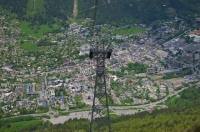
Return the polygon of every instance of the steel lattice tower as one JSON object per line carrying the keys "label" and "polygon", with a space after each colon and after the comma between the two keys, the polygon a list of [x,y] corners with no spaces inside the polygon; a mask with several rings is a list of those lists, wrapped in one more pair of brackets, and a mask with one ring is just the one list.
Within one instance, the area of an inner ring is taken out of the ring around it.
{"label": "steel lattice tower", "polygon": [[108,98],[107,91],[105,73],[104,75],[105,67],[105,60],[106,58],[109,59],[111,55],[112,51],[109,47],[105,50],[104,45],[105,44],[99,44],[97,43],[95,48],[94,49],[90,49],[90,57],[91,59],[94,58],[96,62],[96,78],[95,82],[94,93],[93,102],[91,119],[90,124],[90,132],[99,131],[101,131],[101,126],[103,125],[107,125],[109,130],[109,132],[111,132],[110,117],[109,113]]}

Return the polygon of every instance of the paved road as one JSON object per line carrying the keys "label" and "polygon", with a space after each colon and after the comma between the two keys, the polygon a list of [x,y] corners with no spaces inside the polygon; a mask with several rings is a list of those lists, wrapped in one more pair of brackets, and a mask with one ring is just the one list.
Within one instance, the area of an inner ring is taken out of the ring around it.
{"label": "paved road", "polygon": [[5,89],[0,89],[0,92],[3,92],[4,90]]}
{"label": "paved road", "polygon": [[46,72],[45,79],[45,83],[47,89],[47,78],[48,72]]}
{"label": "paved road", "polygon": [[138,110],[112,110],[116,113],[115,114],[119,115],[123,115],[134,114],[138,112]]}
{"label": "paved road", "polygon": [[[76,118],[79,119],[81,118],[90,119],[91,115],[89,115],[89,112],[91,112],[91,110],[87,108],[82,110],[86,110],[87,111],[75,112],[77,110],[71,111],[68,112],[72,112],[67,116],[60,116],[56,118],[54,118],[56,114],[57,115],[58,115],[58,111],[54,112],[54,111],[50,111],[46,113],[38,114],[21,115],[19,116],[39,116],[46,115],[51,116],[51,119],[46,119],[44,120],[48,120],[52,123],[54,124],[65,123],[63,122],[70,120],[68,119],[72,119]],[[136,110],[126,110],[132,108],[144,109],[144,108],[146,109],[150,107],[156,106],[158,104],[162,102],[165,102],[168,98],[178,94],[179,93],[188,88],[189,87],[185,87],[180,90],[176,91],[173,93],[171,93],[164,98],[156,102],[150,103],[151,104],[146,104],[135,106],[109,106],[110,110],[114,111],[117,115],[128,114],[134,114],[139,111]],[[51,112],[51,113],[53,112],[53,115],[48,114]],[[9,118],[13,118],[15,117],[11,117]],[[8,119],[6,118],[5,118],[3,119]],[[19,117],[18,115],[17,117]]]}
{"label": "paved road", "polygon": [[[134,114],[139,111],[137,110],[128,110],[126,109],[132,108],[136,108],[141,109],[145,108],[146,109],[150,107],[156,106],[158,104],[162,102],[165,102],[168,98],[178,94],[179,93],[185,89],[189,88],[187,87],[185,87],[180,90],[176,91],[173,93],[171,93],[161,100],[153,103],[140,105],[136,106],[109,106],[110,110],[114,111],[117,115],[128,114]],[[61,116],[57,118],[53,118],[49,119],[50,122],[54,124],[63,123],[71,118],[72,119],[76,118],[79,119],[81,118],[90,119],[91,115],[90,117],[89,112],[91,112],[91,110],[87,110],[89,111],[75,112],[69,114],[71,115],[67,116]]]}
{"label": "paved road", "polygon": [[174,93],[171,93],[169,94],[164,98],[156,102],[150,103],[151,104],[146,104],[134,106],[110,106],[109,108],[112,110],[118,109],[122,109],[137,108],[146,108],[155,106],[160,103],[165,102],[168,98],[178,94],[179,93],[188,88],[189,87],[185,87],[185,88],[180,89],[182,90],[174,91]]}
{"label": "paved road", "polygon": [[189,29],[187,30],[181,34],[176,37],[175,37],[164,43],[162,44],[165,45],[166,44],[175,38],[177,38],[186,33],[190,31],[192,29]]}

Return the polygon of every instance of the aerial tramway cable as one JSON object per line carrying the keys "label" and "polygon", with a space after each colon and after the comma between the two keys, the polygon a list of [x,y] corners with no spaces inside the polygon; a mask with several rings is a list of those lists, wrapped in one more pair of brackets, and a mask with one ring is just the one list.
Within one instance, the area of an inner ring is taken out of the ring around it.
{"label": "aerial tramway cable", "polygon": [[[152,0],[149,0],[142,10],[140,12],[135,19],[135,21],[133,23],[140,17],[145,10],[150,4]],[[125,34],[128,30],[127,30],[123,33]]]}
{"label": "aerial tramway cable", "polygon": [[95,5],[94,18],[92,28],[92,37],[94,34],[94,28],[96,24],[96,20],[97,10],[98,4],[98,0],[95,1]]}
{"label": "aerial tramway cable", "polygon": [[[133,23],[140,18],[142,18],[146,15],[145,14],[142,16],[141,16],[143,12],[144,14],[144,11],[150,4],[152,0],[149,0],[148,2],[143,9],[138,15],[134,21]],[[158,0],[160,1],[156,4],[155,5],[147,15],[149,15],[151,12],[152,14],[152,12],[160,3],[164,1],[165,0]],[[126,34],[128,30],[127,28],[127,30],[122,34]],[[135,29],[133,29],[129,32],[131,32]]]}

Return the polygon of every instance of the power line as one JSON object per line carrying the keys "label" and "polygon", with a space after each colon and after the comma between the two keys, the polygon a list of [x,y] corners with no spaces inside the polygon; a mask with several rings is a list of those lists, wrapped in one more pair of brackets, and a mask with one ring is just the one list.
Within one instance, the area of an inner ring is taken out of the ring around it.
{"label": "power line", "polygon": [[[147,4],[146,4],[142,10],[137,16],[134,22],[135,22],[144,11],[149,5],[150,4],[152,0],[149,0]],[[125,34],[128,30],[127,30],[123,33]]]}
{"label": "power line", "polygon": [[[94,6],[87,8],[88,2],[87,0],[86,4],[86,8],[85,9],[78,12],[79,13],[83,13],[84,12],[95,8],[95,6]],[[102,3],[104,4],[97,5],[99,6],[103,6],[107,3]]]}
{"label": "power line", "polygon": [[[138,19],[139,19],[140,14],[141,16],[142,14],[147,7],[148,7],[152,0],[149,0],[148,2],[140,13],[136,18],[133,23]],[[150,15],[148,14],[152,13],[153,10],[163,1],[165,0],[161,0],[156,4],[155,5],[147,15]],[[128,29],[124,32],[124,34],[127,33]],[[146,15],[142,15],[144,16],[140,17],[141,18],[142,18]],[[135,29],[133,29],[129,32],[131,32]]]}
{"label": "power line", "polygon": [[[155,4],[154,8],[146,15],[148,15],[152,13],[154,9],[157,9],[155,8],[159,6],[160,4],[160,3],[164,1],[165,0],[161,0],[156,4]],[[145,15],[142,17],[141,17],[142,19]]]}
{"label": "power line", "polygon": [[[109,128],[109,130],[107,131],[111,132],[110,118],[108,102],[107,88],[106,84],[105,69],[105,60],[106,58],[109,59],[111,55],[112,51],[112,49],[109,49],[110,44],[106,50],[105,47],[104,43],[99,42],[99,41],[98,37],[95,37],[96,41],[92,42],[95,46],[95,48],[91,48],[90,46],[90,51],[89,56],[91,59],[95,57],[96,65],[96,75],[93,100],[92,110],[90,124],[90,132],[94,132],[96,130],[100,131],[102,125],[107,125]],[[92,28],[92,35],[94,38],[94,28],[96,24],[96,19],[98,3],[98,0],[96,0],[95,3],[94,18]],[[106,100],[105,104],[103,103],[104,99]],[[106,111],[106,114],[104,115],[103,111]]]}
{"label": "power line", "polygon": [[94,29],[94,28],[96,24],[96,20],[97,10],[98,4],[98,0],[95,1],[95,5],[94,18],[92,28],[92,35],[93,37]]}

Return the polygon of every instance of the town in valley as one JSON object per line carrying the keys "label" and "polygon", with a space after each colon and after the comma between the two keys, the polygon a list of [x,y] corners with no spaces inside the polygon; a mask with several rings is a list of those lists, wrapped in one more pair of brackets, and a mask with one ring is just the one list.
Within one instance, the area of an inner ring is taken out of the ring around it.
{"label": "town in valley", "polygon": [[[9,19],[7,15],[3,15],[2,11],[0,15],[0,74],[0,100],[1,116],[6,118],[15,116],[28,115],[49,117],[45,119],[50,121],[54,124],[63,123],[67,120],[75,118],[86,118],[90,119],[90,115],[93,102],[94,90],[96,71],[96,60],[88,58],[90,49],[93,45],[94,37],[91,37],[91,30],[90,25],[93,21],[89,18],[69,21],[68,26],[64,27],[57,25],[51,29],[45,30],[41,27],[34,32],[35,28],[24,30],[22,26],[30,24],[27,22],[20,22],[14,19]],[[149,111],[150,113],[155,109],[167,109],[168,107],[164,102],[171,97],[178,96],[178,93],[192,86],[199,87],[200,71],[200,31],[197,25],[190,26],[184,19],[174,16],[169,21],[158,20],[147,26],[146,24],[135,24],[118,27],[108,24],[100,25],[96,25],[94,31],[94,36],[105,42],[106,47],[110,44],[113,51],[110,59],[106,59],[106,82],[109,106],[111,115],[133,114],[143,111]],[[200,23],[200,17],[195,18],[196,23]]]}

